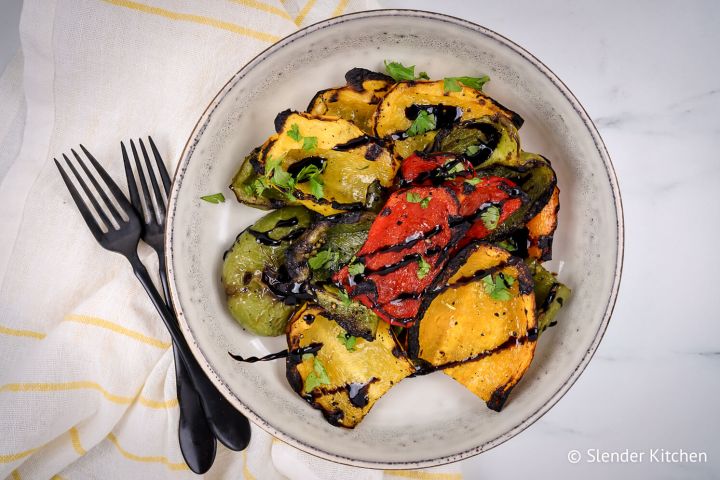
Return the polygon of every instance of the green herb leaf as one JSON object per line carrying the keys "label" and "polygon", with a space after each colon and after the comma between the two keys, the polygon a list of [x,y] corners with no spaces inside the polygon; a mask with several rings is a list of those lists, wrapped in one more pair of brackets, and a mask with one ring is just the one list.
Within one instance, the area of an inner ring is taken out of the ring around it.
{"label": "green herb leaf", "polygon": [[324,194],[323,180],[316,176],[311,177],[309,182],[310,184],[310,190],[312,195],[317,198],[323,198]]}
{"label": "green herb leaf", "polygon": [[[460,161],[458,161],[448,170],[448,174],[451,175],[455,175],[462,172],[466,170],[466,169],[465,165]],[[450,160],[446,163],[453,161],[457,160]]]}
{"label": "green herb leaf", "polygon": [[443,88],[445,93],[461,91],[462,88],[455,77],[446,77],[443,81]]}
{"label": "green herb leaf", "polygon": [[207,202],[215,204],[224,203],[225,199],[223,193],[217,193],[200,197],[203,200]]}
{"label": "green herb leaf", "polygon": [[300,141],[302,138],[302,136],[299,131],[299,126],[296,124],[292,124],[290,129],[287,133],[287,135],[291,137],[292,139],[296,141]]}
{"label": "green herb leaf", "polygon": [[271,175],[275,168],[279,167],[280,166],[282,162],[282,158],[277,158],[277,159],[270,157],[266,160],[265,167],[265,176],[268,177]]}
{"label": "green herb leaf", "polygon": [[253,191],[255,195],[260,196],[265,190],[268,186],[264,179],[260,178],[257,178],[252,184],[252,191]]}
{"label": "green herb leaf", "polygon": [[354,352],[357,341],[357,337],[352,336],[345,333],[340,333],[337,338],[346,348],[350,352]]}
{"label": "green herb leaf", "polygon": [[338,290],[338,295],[344,306],[349,306],[352,302],[349,296],[345,290],[341,289]]}
{"label": "green herb leaf", "polygon": [[480,150],[480,146],[476,145],[471,145],[466,148],[465,153],[465,154],[469,156],[473,156],[477,154]]}
{"label": "green herb leaf", "polygon": [[461,91],[462,89],[460,84],[481,91],[485,83],[486,83],[491,79],[486,75],[479,77],[469,77],[465,76],[461,77],[445,77],[443,82],[444,93]]}
{"label": "green herb leaf", "polygon": [[509,239],[497,243],[497,246],[506,250],[509,252],[513,252],[517,250],[518,248],[514,241],[510,239]]}
{"label": "green herb leaf", "polygon": [[284,188],[290,190],[294,188],[295,182],[291,175],[280,167],[273,168],[273,175],[271,181],[276,185]]}
{"label": "green herb leaf", "polygon": [[336,263],[339,259],[339,253],[331,250],[321,250],[312,257],[308,258],[308,264],[311,269],[317,270],[328,264]]}
{"label": "green herb leaf", "polygon": [[398,62],[392,62],[384,61],[387,74],[392,77],[395,81],[412,80],[416,79],[414,71],[415,66],[406,67],[402,64]]}
{"label": "green herb leaf", "polygon": [[364,264],[358,262],[356,263],[351,263],[348,267],[348,273],[351,275],[358,275],[364,273],[365,269],[365,268]]}
{"label": "green herb leaf", "polygon": [[413,122],[406,132],[406,134],[410,137],[423,134],[436,128],[436,117],[434,114],[430,114],[425,110],[421,110],[418,115]]}
{"label": "green herb leaf", "polygon": [[330,381],[326,371],[323,365],[316,355],[314,358],[313,371],[309,373],[305,380],[304,391],[305,393],[309,393],[313,390],[321,385],[329,385]]}
{"label": "green herb leaf", "polygon": [[295,178],[296,182],[299,183],[305,180],[307,180],[320,173],[320,171],[317,166],[313,164],[309,164],[302,168]]}
{"label": "green herb leaf", "polygon": [[314,137],[304,137],[303,140],[303,150],[309,151],[317,148],[318,138],[313,136]]}
{"label": "green herb leaf", "polygon": [[420,196],[417,192],[408,192],[406,195],[406,200],[411,203],[419,203],[422,208],[427,208],[431,200],[432,196],[424,197]]}
{"label": "green herb leaf", "polygon": [[500,215],[500,209],[496,206],[490,206],[480,216],[483,223],[485,227],[489,230],[493,230],[497,227]]}
{"label": "green herb leaf", "polygon": [[471,88],[478,90],[482,90],[484,84],[490,81],[490,78],[486,75],[479,77],[469,77],[465,76],[461,77],[457,77],[457,80],[464,85]]}
{"label": "green herb leaf", "polygon": [[418,193],[414,192],[408,192],[406,195],[406,200],[411,203],[419,203],[421,202],[423,197],[421,197]]}
{"label": "green herb leaf", "polygon": [[316,165],[310,164],[302,168],[295,178],[295,182],[298,183],[309,180],[311,194],[318,198],[322,198],[324,194],[324,190],[323,187],[324,183],[320,175],[324,169],[319,169]]}
{"label": "green herb leaf", "polygon": [[418,261],[418,268],[417,275],[418,279],[422,279],[423,278],[429,273],[431,266],[425,259],[421,256]]}
{"label": "green herb leaf", "polygon": [[475,178],[470,178],[465,180],[465,183],[469,184],[474,186],[481,182],[481,178],[477,177],[473,177]]}
{"label": "green herb leaf", "polygon": [[512,295],[509,289],[515,282],[514,278],[500,273],[493,278],[493,275],[488,275],[482,278],[484,289],[487,294],[493,299],[501,301],[507,301],[511,299]]}
{"label": "green herb leaf", "polygon": [[430,78],[427,72],[423,71],[419,73],[417,77],[419,79],[430,80]]}

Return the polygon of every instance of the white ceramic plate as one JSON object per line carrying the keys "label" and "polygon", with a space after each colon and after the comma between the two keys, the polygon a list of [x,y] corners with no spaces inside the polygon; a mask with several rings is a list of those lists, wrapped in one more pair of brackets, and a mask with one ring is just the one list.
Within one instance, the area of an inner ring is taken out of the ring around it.
{"label": "white ceramic plate", "polygon": [[[204,370],[233,404],[267,432],[311,454],[346,464],[378,468],[417,468],[442,464],[472,456],[508,440],[539,418],[571,387],[589,361],[606,329],[619,285],[623,248],[622,208],[615,174],[599,134],[577,100],[555,75],[525,50],[490,30],[456,18],[421,11],[385,10],[347,15],[307,27],[267,49],[232,77],[202,115],[184,150],[172,190],[166,240],[172,300],[189,343]],[[303,111],[316,90],[344,84],[344,72],[355,66],[381,70],[385,59],[398,60],[436,77],[488,74],[492,79],[484,91],[524,117],[526,123],[520,131],[523,149],[548,156],[557,172],[561,191],[561,209],[552,265],[574,294],[558,317],[558,325],[542,335],[532,366],[512,393],[501,414],[487,409],[484,402],[442,373],[405,380],[389,391],[355,430],[332,427],[287,385],[283,361],[249,364],[233,362],[227,351],[259,356],[286,348],[285,339],[255,337],[238,326],[226,311],[220,277],[223,252],[232,244],[237,234],[264,213],[236,203],[227,187],[243,157],[272,133],[274,115],[287,108]],[[199,200],[202,195],[223,191],[229,201],[216,206]]]}

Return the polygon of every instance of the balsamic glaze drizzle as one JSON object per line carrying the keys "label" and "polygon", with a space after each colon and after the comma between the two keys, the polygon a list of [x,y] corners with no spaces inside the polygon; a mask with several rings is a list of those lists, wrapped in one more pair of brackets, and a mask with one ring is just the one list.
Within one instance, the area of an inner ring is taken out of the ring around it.
{"label": "balsamic glaze drizzle", "polygon": [[293,217],[288,219],[280,220],[276,223],[274,227],[264,232],[256,231],[249,227],[247,231],[256,238],[256,242],[268,246],[279,246],[284,241],[289,241],[298,237],[303,233],[305,229],[296,229],[282,237],[277,239],[270,237],[270,234],[277,228],[297,226],[299,221],[297,217]]}
{"label": "balsamic glaze drizzle", "polygon": [[253,363],[264,361],[269,361],[284,358],[293,357],[297,357],[299,358],[306,354],[315,354],[322,348],[323,344],[321,343],[312,343],[307,346],[291,350],[284,350],[266,355],[262,357],[257,357],[253,356],[245,358],[239,355],[228,352],[231,357],[238,362]]}

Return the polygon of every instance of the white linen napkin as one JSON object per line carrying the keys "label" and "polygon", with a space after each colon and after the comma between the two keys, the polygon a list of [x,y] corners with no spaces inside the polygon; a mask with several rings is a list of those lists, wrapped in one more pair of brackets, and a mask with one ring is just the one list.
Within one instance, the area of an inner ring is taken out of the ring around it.
{"label": "white linen napkin", "polygon": [[[258,52],[299,27],[331,16],[375,6],[364,0],[219,0],[200,2],[185,0],[25,0],[21,23],[22,50],[0,80],[0,348],[0,479],[73,479],[196,478],[184,465],[177,441],[178,413],[170,338],[124,259],[100,248],[92,238],[65,189],[51,159],[82,143],[100,159],[115,179],[124,179],[119,153],[119,140],[152,134],[168,164],[175,161],[195,123],[208,102],[230,76]],[[302,453],[254,427],[249,450],[237,454],[219,446],[216,463],[204,478],[297,479],[461,478],[457,467],[418,471],[376,471],[342,466]],[[140,252],[150,270],[156,270],[154,255],[147,248]]]}

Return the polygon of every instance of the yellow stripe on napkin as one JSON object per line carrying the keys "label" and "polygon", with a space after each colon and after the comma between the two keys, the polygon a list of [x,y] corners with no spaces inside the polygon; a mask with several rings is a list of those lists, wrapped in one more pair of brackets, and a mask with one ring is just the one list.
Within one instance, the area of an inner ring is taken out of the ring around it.
{"label": "yellow stripe on napkin", "polygon": [[146,398],[138,393],[132,396],[125,396],[112,393],[107,390],[97,383],[90,381],[73,381],[75,382],[55,383],[19,383],[7,384],[0,387],[0,392],[11,392],[15,393],[26,392],[46,392],[63,391],[86,390],[94,390],[99,392],[108,400],[114,403],[121,404],[131,404],[137,399],[138,403],[149,408],[158,409],[165,409],[177,407],[178,403],[177,398],[165,401],[160,401]]}
{"label": "yellow stripe on napkin", "polygon": [[332,13],[332,17],[335,17],[341,15],[347,7],[348,3],[349,5],[349,0],[340,0],[336,8]]}
{"label": "yellow stripe on napkin", "polygon": [[171,343],[165,342],[132,330],[113,322],[96,317],[73,314],[65,316],[64,321],[73,322],[100,327],[107,329],[134,339],[140,342],[145,343],[154,347],[165,350],[171,346]]}
{"label": "yellow stripe on napkin", "polygon": [[171,470],[190,470],[185,463],[177,463],[171,462],[166,456],[143,456],[132,453],[124,449],[119,443],[117,438],[113,433],[109,433],[107,438],[116,448],[121,455],[127,459],[134,461],[146,463],[159,463],[164,465]]}
{"label": "yellow stripe on napkin", "polygon": [[24,337],[36,339],[40,340],[46,337],[45,333],[28,330],[24,330],[16,329],[11,328],[0,325],[0,334],[5,335],[20,337]]}
{"label": "yellow stripe on napkin", "polygon": [[256,480],[256,477],[251,473],[247,464],[247,450],[243,450],[242,454],[243,466],[243,476],[244,480]]}
{"label": "yellow stripe on napkin", "polygon": [[75,451],[81,456],[85,455],[87,452],[82,446],[81,442],[77,428],[73,427],[69,431],[72,446]]}
{"label": "yellow stripe on napkin", "polygon": [[0,454],[0,463],[10,463],[21,459],[26,457],[39,450],[40,447],[13,454]]}
{"label": "yellow stripe on napkin", "polygon": [[141,12],[161,16],[173,20],[177,20],[205,25],[246,36],[270,43],[278,41],[280,37],[264,32],[257,31],[228,22],[203,16],[192,14],[177,12],[128,0],[101,0],[107,3],[118,6],[135,10]]}
{"label": "yellow stripe on napkin", "polygon": [[316,2],[316,0],[308,0],[304,7],[302,9],[299,13],[295,20],[296,25],[300,26],[306,17],[312,9]]}
{"label": "yellow stripe on napkin", "polygon": [[235,3],[252,8],[276,15],[282,18],[289,20],[293,20],[291,16],[283,9],[274,6],[259,2],[255,0],[229,0],[234,3]]}

